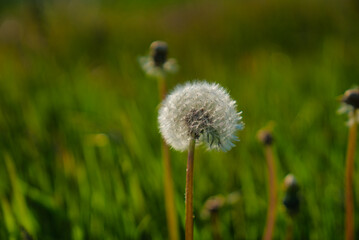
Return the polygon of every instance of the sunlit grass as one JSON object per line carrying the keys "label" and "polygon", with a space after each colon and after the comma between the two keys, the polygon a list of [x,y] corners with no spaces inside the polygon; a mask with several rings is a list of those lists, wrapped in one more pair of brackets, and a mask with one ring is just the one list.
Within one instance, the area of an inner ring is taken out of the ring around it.
{"label": "sunlit grass", "polygon": [[[233,211],[220,211],[221,231],[224,240],[239,236],[249,240],[262,237],[267,207],[266,168],[261,147],[256,140],[256,131],[270,120],[276,121],[276,165],[278,183],[290,172],[294,174],[301,186],[302,204],[293,229],[294,238],[307,239],[334,239],[344,234],[344,175],[347,129],[344,123],[346,119],[336,114],[338,96],[359,81],[357,15],[351,7],[338,7],[339,3],[306,2],[296,3],[269,2],[264,5],[230,1],[223,3],[197,1],[193,4],[156,5],[147,10],[142,8],[89,4],[69,5],[65,3],[44,5],[43,20],[35,18],[28,5],[14,6],[2,12],[0,27],[0,220],[0,239],[18,239],[22,228],[39,239],[98,239],[167,239],[167,234],[163,190],[163,176],[159,133],[157,123],[158,101],[157,83],[145,77],[136,59],[143,54],[153,40],[162,39],[171,45],[170,55],[177,58],[180,68],[177,75],[169,77],[167,86],[171,89],[178,83],[193,79],[207,79],[224,85],[243,112],[246,128],[240,134],[240,143],[228,153],[210,153],[200,148],[196,152],[194,214],[196,218],[194,228],[194,239],[211,239],[210,223],[199,218],[203,204],[211,196],[239,191],[241,197]],[[171,151],[176,207],[180,222],[181,239],[184,235],[184,201],[186,154]],[[275,238],[285,237],[286,215],[278,202]],[[354,199],[359,199],[359,193],[354,186]],[[359,180],[355,170],[354,183]],[[353,203],[358,209],[358,200]]]}

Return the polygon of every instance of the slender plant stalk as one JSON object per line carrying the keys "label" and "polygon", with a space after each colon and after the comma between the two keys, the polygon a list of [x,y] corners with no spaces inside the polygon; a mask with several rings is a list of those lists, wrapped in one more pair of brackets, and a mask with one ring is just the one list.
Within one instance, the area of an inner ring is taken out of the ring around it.
{"label": "slender plant stalk", "polygon": [[285,240],[292,240],[293,238],[293,231],[294,223],[294,219],[292,216],[287,222],[286,233]]}
{"label": "slender plant stalk", "polygon": [[215,240],[219,240],[223,239],[221,237],[219,223],[219,218],[218,211],[216,211],[211,214],[211,223],[213,238]]}
{"label": "slender plant stalk", "polygon": [[[345,230],[345,240],[354,240],[354,214],[353,191],[353,184],[354,162],[354,157],[356,144],[357,126],[356,120],[352,122],[354,123],[350,127],[348,139],[347,155],[346,160],[345,184],[345,191],[346,207]],[[354,110],[354,117],[355,115],[358,110]]]}
{"label": "slender plant stalk", "polygon": [[169,153],[169,149],[165,142],[162,139],[162,153],[163,157],[164,173],[164,179],[165,199],[166,213],[167,221],[169,232],[169,239],[172,240],[178,240],[178,235],[177,218],[175,205],[174,198],[174,194],[172,178],[170,162]]}
{"label": "slender plant stalk", "polygon": [[265,230],[263,237],[263,240],[268,240],[272,239],[273,234],[276,215],[276,195],[275,166],[273,153],[271,145],[266,145],[265,148],[265,154],[267,162],[268,172],[268,183],[269,193],[268,197],[269,205],[267,213],[266,225]]}
{"label": "slender plant stalk", "polygon": [[[172,176],[169,147],[162,139],[161,146],[162,144],[162,155],[164,171],[164,188],[165,202],[167,222],[168,231],[170,240],[178,240],[179,238],[178,230],[177,217],[174,198],[174,192]],[[166,87],[164,75],[158,78],[159,94],[160,100],[164,99],[166,95]]]}
{"label": "slender plant stalk", "polygon": [[191,139],[190,143],[189,144],[188,153],[187,168],[186,179],[185,210],[185,240],[193,240],[193,175],[194,159],[195,143],[195,139]]}
{"label": "slender plant stalk", "polygon": [[158,80],[159,96],[161,101],[166,97],[167,91],[166,85],[166,81],[164,73],[159,76],[158,75]]}
{"label": "slender plant stalk", "polygon": [[232,227],[234,230],[234,235],[233,239],[247,239],[245,234],[246,224],[244,215],[243,204],[242,200],[241,199],[239,203],[235,206],[231,212],[232,223]]}

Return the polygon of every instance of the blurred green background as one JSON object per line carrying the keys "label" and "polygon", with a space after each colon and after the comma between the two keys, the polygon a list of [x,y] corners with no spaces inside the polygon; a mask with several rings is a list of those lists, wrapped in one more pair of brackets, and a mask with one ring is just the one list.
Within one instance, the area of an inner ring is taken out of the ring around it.
{"label": "blurred green background", "polygon": [[[147,55],[150,43],[155,40],[165,40],[169,45],[170,57],[176,58],[180,67],[179,72],[169,77],[167,84],[170,90],[177,84],[196,79],[218,82],[227,89],[242,111],[246,128],[238,134],[241,140],[229,153],[211,152],[199,147],[196,153],[194,190],[195,239],[211,239],[210,221],[199,218],[205,200],[214,195],[240,192],[240,200],[235,205],[220,212],[220,226],[223,239],[261,239],[267,208],[267,170],[262,147],[256,139],[256,132],[271,120],[275,122],[274,134],[278,185],[289,171],[296,176],[301,187],[302,205],[294,227],[295,239],[340,239],[344,234],[344,170],[347,135],[346,116],[337,115],[338,96],[359,82],[359,8],[354,1],[282,1],[278,0],[258,1],[183,1],[175,0],[97,1],[65,0],[61,1],[19,0],[0,2],[0,239],[18,239],[28,234],[37,239],[167,239],[167,234],[163,190],[163,174],[159,131],[157,126],[158,90],[156,81],[145,75],[138,63],[138,57]],[[186,166],[186,153],[171,151],[176,203],[180,232],[184,236],[184,197]],[[278,212],[274,235],[276,239],[283,239],[288,219],[281,203],[284,191],[279,186]],[[359,209],[359,185],[354,184],[356,210]],[[355,221],[356,231],[359,237],[359,221]],[[355,183],[359,181],[359,175],[355,172]]]}

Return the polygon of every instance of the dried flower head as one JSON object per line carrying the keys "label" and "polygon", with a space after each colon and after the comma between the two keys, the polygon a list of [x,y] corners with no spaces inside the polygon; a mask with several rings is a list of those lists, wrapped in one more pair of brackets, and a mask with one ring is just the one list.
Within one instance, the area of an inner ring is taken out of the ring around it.
{"label": "dried flower head", "polygon": [[221,195],[215,195],[217,196],[213,196],[206,200],[206,201],[201,212],[201,218],[204,219],[210,219],[208,218],[212,215],[210,214],[216,213],[225,205],[226,201],[225,197]]}
{"label": "dried flower head", "polygon": [[341,98],[341,106],[338,111],[339,114],[346,113],[348,114],[349,120],[347,124],[350,126],[355,122],[359,123],[359,88],[355,88],[347,90]]}
{"label": "dried flower head", "polygon": [[170,59],[167,58],[168,54],[168,46],[166,42],[162,41],[154,41],[150,46],[150,54],[149,56],[141,57],[139,59],[140,64],[142,68],[146,73],[146,74],[150,76],[157,77],[162,75],[166,73],[173,73],[177,72],[178,68],[178,66],[176,60],[172,58]]}
{"label": "dried flower head", "polygon": [[183,151],[187,149],[189,143],[192,138],[196,139],[196,144],[205,143],[209,149],[214,149],[226,151],[231,149],[234,145],[231,141],[237,141],[236,131],[242,129],[244,125],[242,121],[241,112],[238,113],[236,109],[236,102],[232,100],[226,90],[214,83],[212,84],[205,82],[199,82],[189,83],[177,87],[163,102],[160,109],[158,118],[160,131],[166,142],[176,150]]}

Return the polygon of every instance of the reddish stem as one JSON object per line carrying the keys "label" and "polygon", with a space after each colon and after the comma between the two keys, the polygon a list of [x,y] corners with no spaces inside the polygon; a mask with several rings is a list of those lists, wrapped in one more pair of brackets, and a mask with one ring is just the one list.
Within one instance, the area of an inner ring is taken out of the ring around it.
{"label": "reddish stem", "polygon": [[[175,206],[174,193],[173,183],[171,169],[170,154],[168,145],[162,140],[161,144],[162,146],[162,155],[164,171],[164,189],[165,203],[167,223],[169,238],[171,240],[178,240],[178,228],[176,210]],[[166,96],[166,87],[165,80],[164,76],[158,77],[159,97],[162,101]]]}
{"label": "reddish stem", "polygon": [[275,166],[272,148],[271,145],[266,145],[265,148],[265,154],[267,162],[268,172],[268,183],[269,193],[268,197],[269,205],[267,212],[267,215],[265,231],[263,236],[263,240],[268,240],[272,239],[274,229],[276,214],[276,184],[275,177],[276,175],[275,170]]}
{"label": "reddish stem", "polygon": [[219,222],[219,215],[218,211],[216,211],[211,214],[211,223],[213,239],[216,240],[220,240],[222,239],[221,236]]}
{"label": "reddish stem", "polygon": [[188,240],[193,240],[193,175],[194,159],[195,141],[193,138],[190,142],[188,152],[187,171],[186,175],[186,179],[185,210],[185,239]]}
{"label": "reddish stem", "polygon": [[[354,162],[354,158],[356,142],[357,128],[357,124],[354,120],[353,123],[350,127],[348,139],[347,155],[346,160],[345,184],[346,213],[345,224],[345,240],[354,240],[354,214],[353,191],[353,184]],[[356,115],[356,111],[354,109],[354,116]]]}

